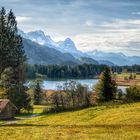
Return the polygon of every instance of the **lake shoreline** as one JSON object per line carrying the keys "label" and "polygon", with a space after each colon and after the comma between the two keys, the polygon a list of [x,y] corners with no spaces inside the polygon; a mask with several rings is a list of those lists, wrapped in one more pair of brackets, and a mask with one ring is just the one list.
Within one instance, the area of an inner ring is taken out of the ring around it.
{"label": "lake shoreline", "polygon": [[[87,85],[90,91],[91,89],[91,92],[93,88],[94,90],[95,85],[98,83],[99,79],[62,79],[64,80],[60,79],[54,80],[55,79],[51,80],[53,79],[47,80],[49,79],[45,80],[44,80],[42,85],[42,89],[45,91],[54,91],[52,92],[57,91],[61,89],[57,87],[63,87],[64,83],[71,80],[75,81],[83,85]],[[128,86],[124,86],[120,84],[117,85],[119,90],[120,88],[124,93],[126,92],[126,88],[130,87]]]}

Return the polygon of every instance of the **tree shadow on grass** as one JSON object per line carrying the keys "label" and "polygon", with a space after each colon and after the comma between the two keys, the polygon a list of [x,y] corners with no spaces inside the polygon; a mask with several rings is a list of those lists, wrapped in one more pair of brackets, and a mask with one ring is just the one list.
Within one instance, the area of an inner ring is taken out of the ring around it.
{"label": "tree shadow on grass", "polygon": [[0,128],[5,127],[51,127],[58,128],[56,127],[69,128],[96,128],[94,127],[99,128],[97,127],[101,128],[99,127],[104,128],[117,128],[115,129],[120,128],[140,128],[140,124],[135,124],[131,125],[130,123],[130,125],[122,124],[115,124],[109,125],[105,124],[101,125],[95,124],[97,125],[55,125],[41,124],[7,124],[5,125],[0,125]]}

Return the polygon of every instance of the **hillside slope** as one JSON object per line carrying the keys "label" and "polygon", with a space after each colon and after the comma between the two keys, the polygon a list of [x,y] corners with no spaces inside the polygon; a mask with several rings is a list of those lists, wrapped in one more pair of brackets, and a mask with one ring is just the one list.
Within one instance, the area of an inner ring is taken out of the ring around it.
{"label": "hillside slope", "polygon": [[92,107],[90,108],[72,112],[67,112],[55,114],[41,115],[43,116],[36,117],[21,121],[13,125],[1,126],[1,132],[0,139],[3,140],[7,139],[22,140],[49,140],[56,140],[54,139],[61,140],[65,139],[74,140],[78,140],[76,139],[83,140],[139,140],[140,138],[140,103],[132,103],[134,104],[117,105],[113,105],[109,104],[96,107]]}
{"label": "hillside slope", "polygon": [[80,61],[78,60],[70,54],[68,53],[63,53],[53,48],[47,47],[42,46],[36,43],[31,41],[32,40],[25,39],[23,40],[25,52],[27,56],[28,60],[28,63],[33,64],[61,64],[69,62],[72,62],[76,64],[80,64]]}

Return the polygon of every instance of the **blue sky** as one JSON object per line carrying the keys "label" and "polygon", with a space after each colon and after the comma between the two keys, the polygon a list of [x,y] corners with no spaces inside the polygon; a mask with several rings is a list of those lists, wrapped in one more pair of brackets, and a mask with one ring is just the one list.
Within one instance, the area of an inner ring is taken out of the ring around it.
{"label": "blue sky", "polygon": [[26,32],[34,30],[43,30],[47,34],[51,35],[52,38],[57,41],[65,39],[67,37],[71,37],[76,44],[77,48],[83,51],[100,50],[108,52],[122,52],[128,55],[140,55],[140,0],[2,0],[0,3],[1,6],[5,6],[6,9],[12,9],[17,17],[18,24],[19,28]]}

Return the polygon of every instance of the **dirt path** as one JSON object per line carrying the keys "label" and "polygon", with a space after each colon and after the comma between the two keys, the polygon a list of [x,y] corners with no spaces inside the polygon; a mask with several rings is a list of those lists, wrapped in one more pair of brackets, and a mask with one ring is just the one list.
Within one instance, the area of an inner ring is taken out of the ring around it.
{"label": "dirt path", "polygon": [[9,120],[3,121],[5,122],[1,125],[6,125],[15,124],[20,121],[23,120],[29,119],[35,117],[39,116],[41,114],[34,114],[27,116],[17,119],[19,118],[15,118],[11,120]]}

